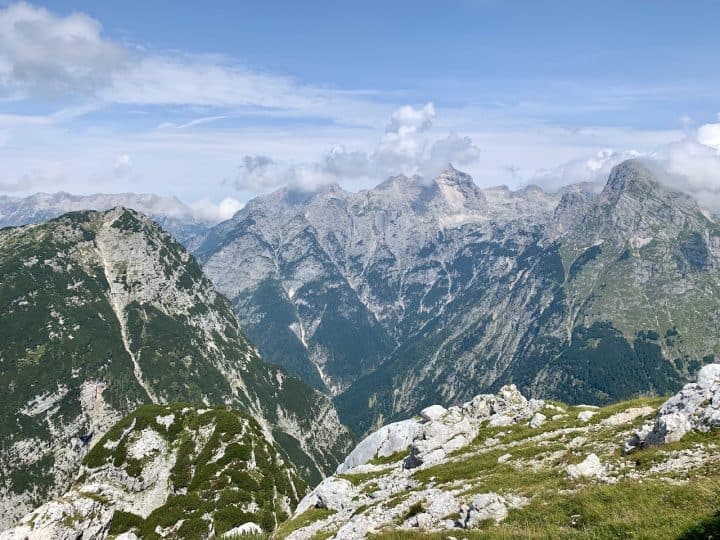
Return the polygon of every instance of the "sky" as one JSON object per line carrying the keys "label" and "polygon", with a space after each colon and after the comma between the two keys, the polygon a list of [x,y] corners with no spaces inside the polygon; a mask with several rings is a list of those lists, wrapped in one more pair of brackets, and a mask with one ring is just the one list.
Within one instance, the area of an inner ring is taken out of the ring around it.
{"label": "sky", "polygon": [[0,194],[19,196],[37,192],[148,192],[175,196],[219,220],[253,197],[288,184],[303,190],[334,181],[351,190],[370,187],[397,173],[431,177],[449,163],[470,173],[480,186],[538,184],[550,190],[572,182],[600,180],[617,161],[639,155],[661,161],[677,187],[720,209],[720,73],[718,66],[720,3],[712,1],[501,1],[487,0],[326,2],[142,1],[61,1],[0,4]]}

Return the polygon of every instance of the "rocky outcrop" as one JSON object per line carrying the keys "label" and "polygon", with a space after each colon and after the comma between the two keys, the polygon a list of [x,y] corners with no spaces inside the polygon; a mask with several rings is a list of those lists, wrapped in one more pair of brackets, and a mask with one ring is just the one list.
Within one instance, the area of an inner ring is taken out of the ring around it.
{"label": "rocky outcrop", "polygon": [[685,385],[682,390],[662,405],[654,422],[645,424],[628,443],[627,450],[638,447],[650,446],[678,441],[688,433],[694,430],[705,432],[712,428],[720,426],[720,364],[708,364],[699,371],[696,382]]}
{"label": "rocky outcrop", "polygon": [[[375,457],[386,458],[398,452],[407,450],[420,432],[423,425],[420,421],[413,419],[393,423],[382,427],[365,438],[354,448],[337,469],[337,473],[342,473],[357,466],[365,464]],[[444,411],[446,409],[439,407]]]}
{"label": "rocky outcrop", "polygon": [[[528,500],[510,494],[506,497],[491,492],[470,498],[459,496],[461,489],[444,489],[423,485],[413,478],[414,474],[449,460],[454,453],[472,445],[483,427],[495,428],[502,426],[527,425],[532,418],[538,423],[545,403],[539,400],[528,400],[512,385],[507,385],[496,394],[480,394],[462,405],[445,408],[437,404],[423,409],[418,417],[384,426],[361,441],[340,467],[336,476],[326,479],[301,501],[296,511],[296,517],[313,508],[325,508],[334,512],[328,521],[339,528],[333,538],[345,540],[366,538],[368,534],[390,523],[401,521],[402,527],[431,530],[472,528],[487,520],[500,521],[507,515],[508,509],[523,506]],[[386,501],[407,493],[411,495],[391,509],[379,507],[374,510],[359,514],[357,510],[366,505],[366,499],[376,502]],[[317,523],[288,535],[293,539],[307,539],[329,523]],[[361,489],[352,482],[358,476],[370,476],[374,479]]]}
{"label": "rocky outcrop", "polygon": [[470,443],[476,436],[482,424],[486,422],[493,427],[513,424],[533,417],[545,404],[539,400],[527,400],[513,384],[504,387],[495,395],[489,394],[479,395],[461,406],[454,406],[446,410],[438,406],[427,407],[421,414],[426,420],[412,444],[411,452],[404,462],[406,469],[443,461],[448,455]]}

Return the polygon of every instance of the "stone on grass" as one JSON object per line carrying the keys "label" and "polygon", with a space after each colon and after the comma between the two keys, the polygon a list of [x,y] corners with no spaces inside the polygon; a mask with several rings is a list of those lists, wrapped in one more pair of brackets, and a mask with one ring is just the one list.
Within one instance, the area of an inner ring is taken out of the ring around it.
{"label": "stone on grass", "polygon": [[501,522],[507,517],[508,513],[507,507],[504,498],[494,493],[479,494],[469,505],[464,505],[461,509],[460,522],[466,528],[473,528],[485,521],[493,520],[497,523]]}
{"label": "stone on grass", "polygon": [[546,416],[541,413],[537,412],[533,416],[529,423],[529,427],[533,428],[537,428],[544,424],[546,422],[547,418]]}
{"label": "stone on grass", "polygon": [[582,421],[584,422],[588,422],[591,418],[597,414],[597,412],[596,411],[592,411],[586,410],[587,411],[582,411],[578,414],[577,418]]}
{"label": "stone on grass", "polygon": [[567,476],[570,480],[575,481],[585,478],[586,479],[600,478],[604,476],[605,469],[602,463],[596,454],[592,453],[586,457],[584,461],[576,465],[569,465],[566,469]]}

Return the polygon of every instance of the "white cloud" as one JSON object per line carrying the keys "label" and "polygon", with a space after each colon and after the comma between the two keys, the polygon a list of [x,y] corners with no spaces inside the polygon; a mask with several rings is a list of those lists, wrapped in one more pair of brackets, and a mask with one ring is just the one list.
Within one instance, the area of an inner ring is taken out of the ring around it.
{"label": "white cloud", "polygon": [[462,166],[470,164],[476,161],[480,158],[480,149],[473,142],[469,136],[460,136],[454,133],[450,133],[447,137],[434,141],[428,149],[423,167],[430,174],[445,167],[450,163]]}
{"label": "white cloud", "polygon": [[421,108],[416,109],[409,105],[403,106],[394,111],[386,128],[386,132],[390,134],[394,134],[400,137],[405,137],[412,134],[428,130],[432,125],[433,120],[435,117],[435,109],[433,103],[428,103]]}
{"label": "white cloud", "polygon": [[[280,112],[287,115],[313,115],[356,123],[366,123],[369,118],[387,110],[387,106],[375,105],[361,92],[344,91],[305,84],[289,77],[255,71],[221,56],[172,53],[131,46],[108,38],[102,34],[102,26],[98,21],[82,13],[58,16],[43,8],[22,2],[0,9],[0,95],[17,100],[35,97],[73,98],[82,97],[95,99],[106,104],[196,106],[219,108],[244,108],[243,112],[262,111],[265,115]],[[215,115],[180,125],[165,123],[163,127],[184,128],[218,119],[224,115]]]}
{"label": "white cloud", "polygon": [[530,175],[528,181],[550,190],[556,190],[566,185],[579,182],[587,182],[596,183],[600,189],[607,179],[612,167],[627,159],[641,157],[656,165],[660,181],[674,189],[688,193],[695,198],[702,207],[715,211],[720,211],[720,123],[708,123],[693,129],[690,119],[684,117],[683,122],[687,130],[683,137],[646,151],[604,149],[589,157],[572,160],[552,169],[541,169]]}
{"label": "white cloud", "polygon": [[695,132],[691,132],[682,140],[672,144],[661,150],[661,162],[670,174],[668,180],[673,186],[694,196],[702,206],[720,212],[720,123],[702,124]]}
{"label": "white cloud", "polygon": [[217,223],[229,219],[245,205],[236,199],[230,197],[226,197],[218,203],[213,202],[207,198],[203,198],[189,205],[193,212],[196,218],[213,223]]}
{"label": "white cloud", "polygon": [[583,182],[601,184],[606,181],[612,168],[626,159],[640,157],[641,153],[635,150],[621,151],[610,148],[606,148],[598,151],[590,157],[572,160],[551,169],[541,169],[530,177],[529,183],[537,184],[544,189],[551,191],[555,191],[566,185]]}
{"label": "white cloud", "polygon": [[238,189],[257,193],[283,185],[290,185],[297,188],[309,189],[321,184],[342,180],[346,181],[361,178],[368,178],[378,182],[390,176],[400,174],[418,174],[424,177],[433,177],[451,163],[464,166],[477,160],[480,152],[469,137],[463,137],[452,133],[443,138],[435,139],[429,136],[436,112],[433,103],[428,103],[421,107],[403,106],[393,112],[382,136],[372,152],[355,149],[347,149],[342,145],[335,145],[319,160],[314,162],[285,166],[266,156],[245,156],[233,185]]}
{"label": "white cloud", "polygon": [[126,49],[101,37],[101,25],[95,20],[81,13],[74,13],[66,17],[57,17],[47,10],[21,2],[0,10],[0,81],[8,93],[15,91],[54,95],[67,93],[92,94],[109,83],[113,74],[124,67],[127,58]]}
{"label": "white cloud", "polygon": [[131,174],[133,167],[132,160],[128,154],[121,154],[116,158],[115,163],[113,169],[116,177],[126,177]]}
{"label": "white cloud", "polygon": [[720,123],[716,123],[712,124],[706,124],[699,127],[697,133],[697,141],[702,144],[720,151]]}

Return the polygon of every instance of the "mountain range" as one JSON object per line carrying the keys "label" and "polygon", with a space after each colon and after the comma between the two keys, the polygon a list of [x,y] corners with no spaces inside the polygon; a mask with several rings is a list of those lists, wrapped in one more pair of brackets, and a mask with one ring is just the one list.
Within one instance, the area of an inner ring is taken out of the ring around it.
{"label": "mountain range", "polygon": [[134,195],[78,197],[63,194],[4,200],[3,223],[32,222],[69,207],[110,205],[120,200],[151,212],[152,217],[189,247],[218,291],[229,299],[244,331],[266,360],[279,365],[333,399],[343,422],[358,434],[435,402],[449,404],[512,382],[528,395],[599,404],[644,393],[664,393],[674,390],[719,353],[713,338],[718,327],[720,229],[716,218],[690,197],[662,184],[663,175],[638,160],[629,160],[614,168],[605,186],[578,183],[549,194],[535,185],[513,191],[504,186],[480,189],[469,176],[451,167],[433,179],[399,176],[356,194],[331,184],[310,192],[287,188],[253,199],[231,219],[211,227],[191,220],[176,200]]}
{"label": "mountain range", "polygon": [[251,201],[230,220],[215,226],[195,252],[208,276],[233,304],[243,327],[265,356],[333,396],[342,420],[358,433],[411,414],[430,403],[459,403],[481,390],[492,391],[512,382],[528,395],[599,404],[644,393],[668,393],[717,355],[720,235],[719,224],[690,197],[665,187],[651,169],[634,159],[616,166],[599,194],[583,183],[549,194],[533,186],[515,192],[505,188],[479,189],[469,176],[450,167],[435,179],[394,177],[371,189],[352,194],[335,185],[310,193],[285,189]]}

